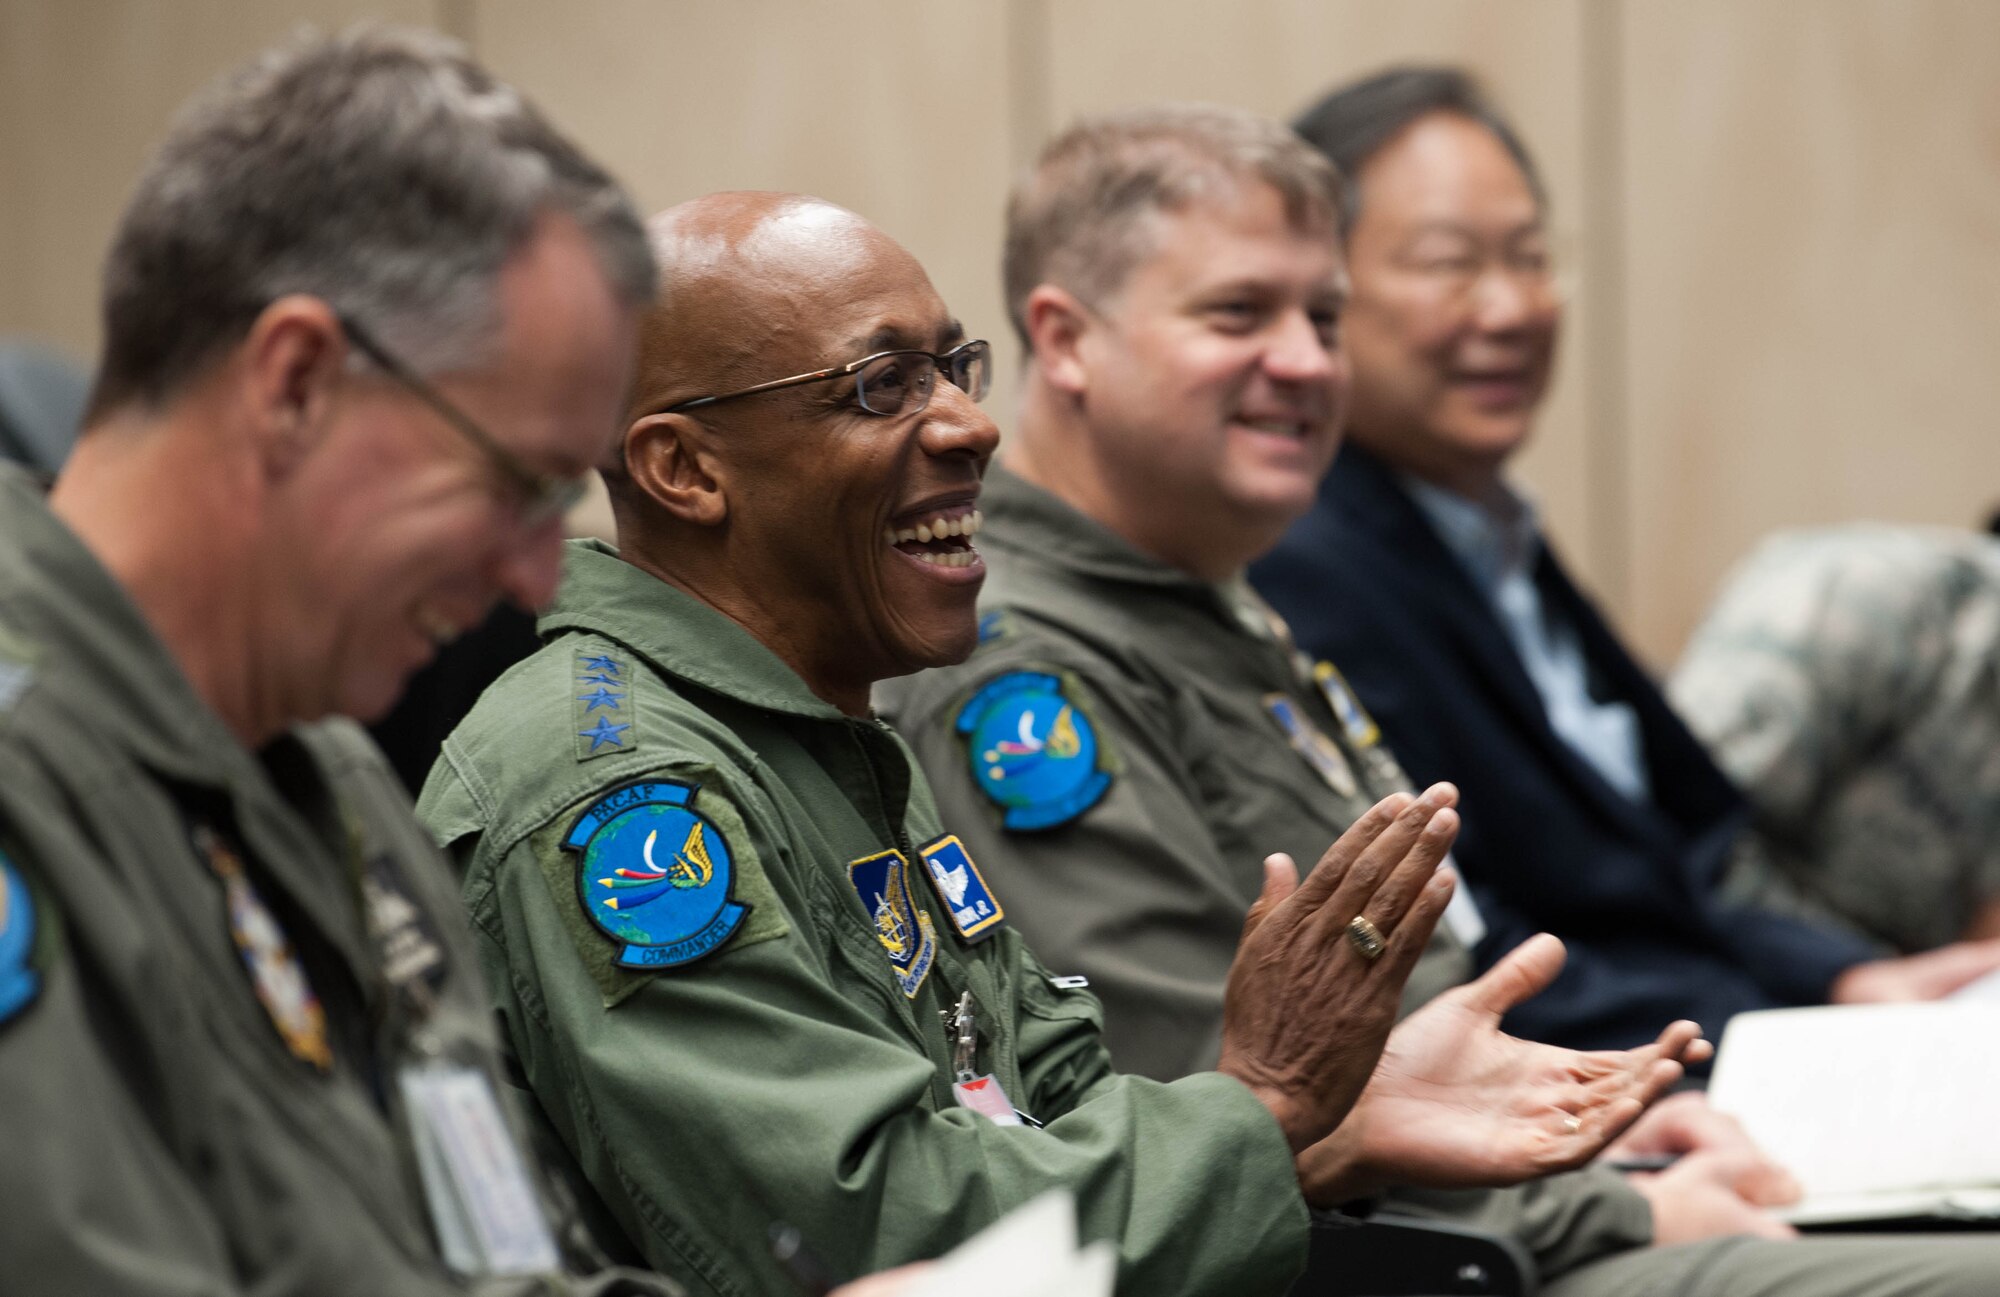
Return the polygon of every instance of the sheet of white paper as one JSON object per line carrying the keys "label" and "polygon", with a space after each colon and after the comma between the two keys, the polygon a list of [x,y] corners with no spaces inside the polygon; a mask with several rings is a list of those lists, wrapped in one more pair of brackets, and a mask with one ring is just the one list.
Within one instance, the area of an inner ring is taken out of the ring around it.
{"label": "sheet of white paper", "polygon": [[1052,1190],[1025,1204],[947,1254],[910,1289],[906,1297],[1110,1297],[1115,1279],[1116,1252],[1107,1241],[1078,1250],[1074,1196],[1064,1190]]}
{"label": "sheet of white paper", "polygon": [[1976,979],[1949,995],[1948,999],[1954,1001],[1973,1001],[2000,1002],[2000,969]]}
{"label": "sheet of white paper", "polygon": [[1739,1014],[1726,1029],[1708,1094],[1713,1106],[1738,1118],[1761,1147],[1799,1178],[1809,1201],[1853,1195],[2000,1185],[2000,1123],[1994,1120],[1993,1097],[2000,1074],[2000,1004],[1989,1002],[1819,1007]]}

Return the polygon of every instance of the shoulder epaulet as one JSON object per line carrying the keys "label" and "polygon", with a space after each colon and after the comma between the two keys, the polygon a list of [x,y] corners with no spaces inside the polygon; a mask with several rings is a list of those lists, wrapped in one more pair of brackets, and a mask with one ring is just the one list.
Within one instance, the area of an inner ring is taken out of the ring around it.
{"label": "shoulder epaulet", "polygon": [[635,706],[630,704],[635,675],[631,659],[599,641],[589,641],[574,648],[571,676],[572,709],[575,759],[580,762],[611,753],[631,751],[639,746]]}

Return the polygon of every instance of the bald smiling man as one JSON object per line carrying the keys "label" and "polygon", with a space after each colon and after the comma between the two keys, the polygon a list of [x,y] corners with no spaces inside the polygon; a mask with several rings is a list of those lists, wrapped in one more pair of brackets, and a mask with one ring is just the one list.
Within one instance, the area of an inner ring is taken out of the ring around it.
{"label": "bald smiling man", "polygon": [[1677,1075],[1693,1029],[1684,1023],[1644,1050],[1588,1058],[1499,1036],[1498,1015],[1553,976],[1559,950],[1545,942],[1395,1032],[1396,1068],[1371,1081],[1404,982],[1451,890],[1435,870],[1457,825],[1449,787],[1388,799],[1332,847],[1305,882],[1274,866],[1233,973],[1218,1070],[1167,1084],[1111,1072],[1094,998],[1034,959],[935,804],[905,745],[868,708],[874,682],[966,656],[976,643],[978,490],[998,433],[978,407],[990,366],[905,250],[848,211],[795,195],[719,194],[672,210],[651,225],[664,286],[643,326],[637,393],[611,486],[622,548],[575,545],[538,654],[501,680],[446,745],[419,809],[458,862],[505,1027],[547,1114],[612,1212],[648,1258],[703,1293],[785,1292],[787,1280],[753,1243],[776,1218],[793,1222],[840,1276],[936,1254],[1046,1188],[1075,1190],[1086,1237],[1118,1241],[1122,1287],[1148,1293],[1279,1292],[1304,1260],[1308,1205],[1344,1202],[1393,1176],[1452,1183],[1509,1181],[1583,1160]]}

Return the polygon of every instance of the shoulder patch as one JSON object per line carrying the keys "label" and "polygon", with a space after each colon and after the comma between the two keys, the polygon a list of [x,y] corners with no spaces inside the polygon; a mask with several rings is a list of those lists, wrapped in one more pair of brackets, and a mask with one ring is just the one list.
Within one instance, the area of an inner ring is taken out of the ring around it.
{"label": "shoulder patch", "polygon": [[572,678],[572,710],[576,760],[581,761],[609,753],[633,750],[637,747],[635,708],[627,706],[633,674],[630,662],[618,656],[581,647],[575,651]]}
{"label": "shoulder patch", "polygon": [[971,943],[986,936],[1006,921],[1004,912],[959,837],[948,835],[917,849],[943,903],[950,922],[961,939]]}
{"label": "shoulder patch", "polygon": [[1048,829],[1071,821],[1095,805],[1112,784],[1107,761],[1096,728],[1061,677],[1046,672],[1018,671],[999,675],[982,686],[959,710],[953,726],[965,740],[974,784],[1002,811],[1001,825],[1012,830]]}
{"label": "shoulder patch", "polygon": [[1321,661],[1314,665],[1312,675],[1330,709],[1339,721],[1348,740],[1358,749],[1366,749],[1378,743],[1381,737],[1379,728],[1337,668],[1331,662]]}
{"label": "shoulder patch", "polygon": [[31,1004],[39,992],[41,977],[30,962],[36,943],[37,914],[24,879],[4,855],[0,855],[0,1024],[6,1023]]}
{"label": "shoulder patch", "polygon": [[587,917],[599,931],[619,944],[616,963],[627,968],[670,968],[695,961],[719,948],[742,925],[750,907],[731,898],[734,868],[730,843],[715,822],[690,806],[699,786],[669,779],[631,783],[606,793],[584,811],[563,839],[562,848],[577,853],[576,891]]}
{"label": "shoulder patch", "polygon": [[935,927],[927,911],[911,896],[908,862],[900,851],[889,849],[851,862],[848,866],[850,880],[873,925],[875,935],[887,953],[896,980],[905,996],[914,999],[934,962],[937,943]]}

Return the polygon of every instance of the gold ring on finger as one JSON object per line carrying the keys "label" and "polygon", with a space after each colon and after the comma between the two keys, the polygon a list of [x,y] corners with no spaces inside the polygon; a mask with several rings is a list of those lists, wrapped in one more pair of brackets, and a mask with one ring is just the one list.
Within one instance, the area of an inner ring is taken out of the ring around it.
{"label": "gold ring on finger", "polygon": [[1346,937],[1351,947],[1365,960],[1371,962],[1381,957],[1387,946],[1381,930],[1364,915],[1356,915],[1349,922],[1346,929]]}

